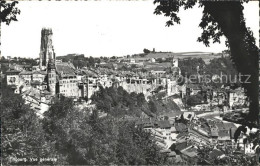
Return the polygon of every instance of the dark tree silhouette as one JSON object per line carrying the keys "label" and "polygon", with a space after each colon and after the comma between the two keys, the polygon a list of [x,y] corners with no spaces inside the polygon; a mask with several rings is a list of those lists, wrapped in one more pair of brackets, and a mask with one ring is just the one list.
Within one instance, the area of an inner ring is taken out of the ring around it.
{"label": "dark tree silhouette", "polygon": [[[258,68],[259,70],[258,61],[258,49],[255,43],[255,39],[250,29],[246,27],[243,12],[243,3],[248,1],[240,2],[242,1],[186,1],[182,0],[178,1],[170,0],[155,0],[153,4],[157,4],[154,13],[158,15],[163,14],[167,17],[170,17],[170,20],[166,22],[166,26],[174,25],[174,23],[180,23],[180,19],[177,14],[182,6],[185,10],[193,7],[198,2],[200,7],[204,7],[202,19],[199,25],[203,30],[202,34],[198,39],[199,42],[203,42],[207,47],[212,39],[213,43],[220,42],[220,38],[223,34],[227,39],[226,45],[230,47],[231,58],[235,65],[238,71],[243,75],[251,75],[248,81],[249,83],[243,83],[242,86],[246,89],[246,93],[250,100],[250,111],[244,122],[251,126],[252,123],[258,123],[258,114],[259,110],[258,99]],[[242,82],[245,82],[246,77],[242,77]]]}
{"label": "dark tree silhouette", "polygon": [[[0,110],[1,122],[1,147],[2,159],[3,165],[10,165],[15,164],[13,165],[26,164],[22,161],[18,162],[13,159],[18,158],[24,157],[25,158],[49,157],[49,151],[47,147],[46,148],[47,143],[45,140],[42,126],[40,120],[37,116],[34,110],[30,109],[30,106],[26,104],[24,100],[21,95],[13,93],[12,87],[6,85],[6,81],[7,80],[3,81],[1,92],[4,97],[0,100],[1,112]],[[30,163],[33,164],[37,164],[37,161]]]}
{"label": "dark tree silhouette", "polygon": [[17,17],[16,19],[17,14],[20,14],[20,10],[16,7],[15,7],[18,2],[19,1],[8,2],[8,3],[5,1],[1,1],[1,9],[0,16],[1,22],[3,22],[7,24],[8,25],[9,25],[11,21],[17,21]]}
{"label": "dark tree silhouette", "polygon": [[[7,23],[5,24],[9,25],[11,21],[17,21],[17,17],[16,19],[17,14],[20,14],[20,10],[16,7],[14,6],[19,3],[18,2],[18,1],[9,2],[3,1],[1,0],[0,7],[0,23]],[[1,37],[1,33],[0,31],[0,35]],[[1,45],[1,41],[0,43]]]}
{"label": "dark tree silhouette", "polygon": [[145,53],[149,53],[152,52],[148,49],[144,48],[143,52]]}

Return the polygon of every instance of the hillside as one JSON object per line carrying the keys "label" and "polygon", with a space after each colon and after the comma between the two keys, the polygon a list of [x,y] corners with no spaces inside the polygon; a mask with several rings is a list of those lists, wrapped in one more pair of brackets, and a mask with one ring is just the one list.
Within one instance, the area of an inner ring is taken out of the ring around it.
{"label": "hillside", "polygon": [[181,59],[188,58],[201,58],[206,62],[204,63],[209,63],[209,61],[215,58],[220,58],[221,56],[221,54],[212,53],[208,52],[180,52],[176,53],[172,52],[153,52],[145,54],[143,53],[139,54],[135,54],[131,56],[131,58],[138,59],[143,59],[160,58],[168,58],[172,57]]}
{"label": "hillside", "polygon": [[68,55],[61,56],[57,56],[56,59],[61,60],[61,59],[66,61],[67,60],[72,59],[76,57],[79,57],[84,58],[84,54],[66,54]]}
{"label": "hillside", "polygon": [[208,57],[206,56],[215,57],[216,55],[216,54],[208,52],[180,52],[176,53],[172,52],[150,52],[152,53],[143,54],[145,53],[137,54],[132,55],[132,58],[163,58],[174,57],[172,56],[180,58],[185,57]]}

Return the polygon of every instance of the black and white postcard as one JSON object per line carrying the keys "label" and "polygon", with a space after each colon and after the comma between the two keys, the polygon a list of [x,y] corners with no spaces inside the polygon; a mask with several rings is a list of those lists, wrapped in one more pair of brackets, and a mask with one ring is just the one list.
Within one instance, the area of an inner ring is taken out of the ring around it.
{"label": "black and white postcard", "polygon": [[55,1],[51,0],[33,1],[1,1],[1,48],[0,61],[1,149],[1,165],[8,165],[211,165],[250,165],[254,166],[259,164],[259,75],[259,2],[244,0],[239,1],[169,0],[123,0]]}

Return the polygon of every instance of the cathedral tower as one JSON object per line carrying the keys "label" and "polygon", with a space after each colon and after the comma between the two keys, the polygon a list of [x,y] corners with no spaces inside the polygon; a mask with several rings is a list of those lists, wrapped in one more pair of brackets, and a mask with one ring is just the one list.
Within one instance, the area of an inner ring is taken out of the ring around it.
{"label": "cathedral tower", "polygon": [[51,93],[51,94],[53,97],[56,93],[56,85],[57,81],[56,74],[56,69],[54,60],[52,59],[53,60],[49,60],[47,70],[47,76],[48,80],[47,78],[48,81],[47,86],[48,84],[48,89]]}
{"label": "cathedral tower", "polygon": [[48,28],[43,28],[41,32],[41,38],[40,55],[40,62],[39,66],[41,70],[45,70],[47,67],[49,62],[51,61],[55,63],[56,58],[52,41],[52,37],[53,33],[52,34],[52,29]]}

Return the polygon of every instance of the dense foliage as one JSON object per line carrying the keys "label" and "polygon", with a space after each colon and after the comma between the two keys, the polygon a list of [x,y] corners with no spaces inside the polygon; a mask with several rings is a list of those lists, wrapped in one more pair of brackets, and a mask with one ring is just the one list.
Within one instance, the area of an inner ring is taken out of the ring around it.
{"label": "dense foliage", "polygon": [[45,141],[43,130],[39,119],[33,110],[30,109],[29,105],[25,104],[24,100],[19,94],[14,94],[12,88],[3,84],[2,95],[4,96],[1,100],[1,131],[2,137],[1,135],[2,141],[2,161],[5,165],[14,164],[19,164],[19,162],[16,162],[16,159],[21,158],[31,158],[35,157],[36,158],[40,156],[45,157],[49,155],[48,145]]}
{"label": "dense foliage", "polygon": [[100,90],[93,95],[92,98],[93,102],[96,104],[97,108],[98,109],[117,117],[120,117],[125,115],[129,115],[137,117],[140,117],[142,113],[143,112],[147,114],[151,114],[147,103],[143,94],[137,94],[133,92],[129,94],[129,93],[122,88],[123,87],[115,88],[111,87],[107,88],[100,87]]}
{"label": "dense foliage", "polygon": [[70,62],[77,68],[90,67],[94,67],[96,63],[97,64],[101,62],[101,59],[99,58],[93,58],[92,56],[88,57],[84,57],[84,55],[82,54],[79,55],[75,54],[69,54],[65,56],[61,56],[57,57],[58,60],[62,60],[64,62]]}
{"label": "dense foliage", "polygon": [[92,96],[92,101],[96,104],[97,108],[98,109],[110,114],[111,115],[117,117],[121,117],[126,115],[134,117],[140,117],[144,114],[145,114],[152,117],[156,115],[160,115],[166,112],[176,111],[180,111],[180,109],[177,104],[173,101],[169,99],[170,100],[162,100],[160,95],[159,94],[161,93],[159,93],[153,97],[149,97],[149,101],[150,102],[146,101],[145,97],[142,93],[138,94],[134,93],[135,92],[130,93],[130,94],[121,87],[117,88],[110,87],[108,88],[104,88],[100,87],[100,91],[99,91]]}
{"label": "dense foliage", "polygon": [[31,58],[27,58],[15,57],[10,60],[6,59],[3,55],[0,60],[0,63],[8,63],[22,65],[28,65],[33,66],[37,65],[37,61],[36,60]]}
{"label": "dense foliage", "polygon": [[[48,162],[40,163],[39,158],[54,158],[58,160],[53,163],[63,165],[68,164],[72,165],[77,164],[82,165],[145,165],[149,164],[153,165],[164,164],[168,162],[166,156],[159,153],[159,149],[152,138],[150,133],[144,132],[142,128],[136,127],[134,121],[126,121],[116,117],[109,115],[107,117],[99,118],[99,111],[95,110],[90,110],[86,108],[81,110],[73,106],[73,100],[62,96],[54,100],[54,103],[48,111],[44,113],[44,118],[40,119],[24,102],[20,95],[16,94],[9,88],[5,88],[4,93],[5,97],[1,102],[2,135],[3,163],[7,165],[16,164],[51,164],[54,162]],[[23,161],[17,162],[14,160],[22,158],[34,158],[38,159],[34,162],[30,161]],[[142,96],[138,100],[143,101]]]}
{"label": "dense foliage", "polygon": [[[205,82],[208,81],[207,83],[213,87],[215,87],[219,88],[223,85],[230,85],[240,87],[241,85],[241,79],[239,74],[233,63],[230,58],[231,57],[223,57],[219,58],[215,58],[209,61],[211,62],[205,66],[204,71],[205,78]],[[210,79],[210,80],[208,79],[209,77]]]}
{"label": "dense foliage", "polygon": [[229,77],[233,79],[232,80],[236,78],[237,75],[238,77],[238,73],[233,63],[229,57],[223,57],[219,58],[216,58],[212,59],[208,65],[207,66],[206,64],[205,73],[211,75],[209,76],[218,75],[220,76],[221,74],[224,75],[231,76]]}
{"label": "dense foliage", "polygon": [[150,53],[151,51],[148,49],[144,48],[143,52],[146,54]]}
{"label": "dense foliage", "polygon": [[49,111],[45,112],[45,117],[43,122],[44,130],[48,139],[52,142],[58,155],[60,163],[64,164],[91,165],[144,165],[150,164],[155,165],[162,164],[165,162],[166,156],[159,153],[159,150],[149,133],[143,131],[143,129],[136,127],[134,122],[121,120],[109,115],[103,118],[99,118],[99,114],[97,110],[91,110],[87,109],[79,110],[71,106],[72,100],[62,97],[60,101],[56,101]]}
{"label": "dense foliage", "polygon": [[201,94],[197,94],[197,95],[188,96],[187,99],[187,103],[185,103],[189,106],[194,106],[202,103],[202,101],[203,103],[205,99]]}
{"label": "dense foliage", "polygon": [[204,68],[206,64],[205,63],[202,58],[184,58],[186,59],[179,60],[179,68],[180,66],[182,76],[186,77],[190,77],[192,75],[197,75],[198,70],[197,70],[199,66],[200,69]]}
{"label": "dense foliage", "polygon": [[179,106],[170,98],[168,100],[166,99],[162,100],[160,94],[161,94],[159,91],[159,93],[153,96],[154,97],[149,97],[149,101],[148,104],[151,112],[156,113],[156,115],[161,115],[165,113],[173,112],[177,112],[181,111]]}
{"label": "dense foliage", "polygon": [[0,21],[7,24],[8,25],[13,21],[17,21],[16,15],[17,16],[19,13],[20,15],[20,11],[16,6],[17,3],[18,5],[18,1],[9,2],[3,1],[1,1],[0,6],[1,6],[0,17]]}
{"label": "dense foliage", "polygon": [[[223,80],[225,75],[226,76],[227,76],[226,82],[224,79],[224,84],[232,82],[233,83],[234,83],[236,79],[238,83],[238,73],[233,63],[229,57],[222,57],[220,58],[215,58],[211,60],[210,59],[209,65],[205,63],[202,58],[186,58],[179,61],[179,66],[181,70],[183,76],[184,76],[191,79],[193,74],[193,76],[196,76],[201,75],[201,76],[205,75],[205,78],[211,79],[213,75],[223,76]],[[212,83],[212,81],[208,83]]]}

